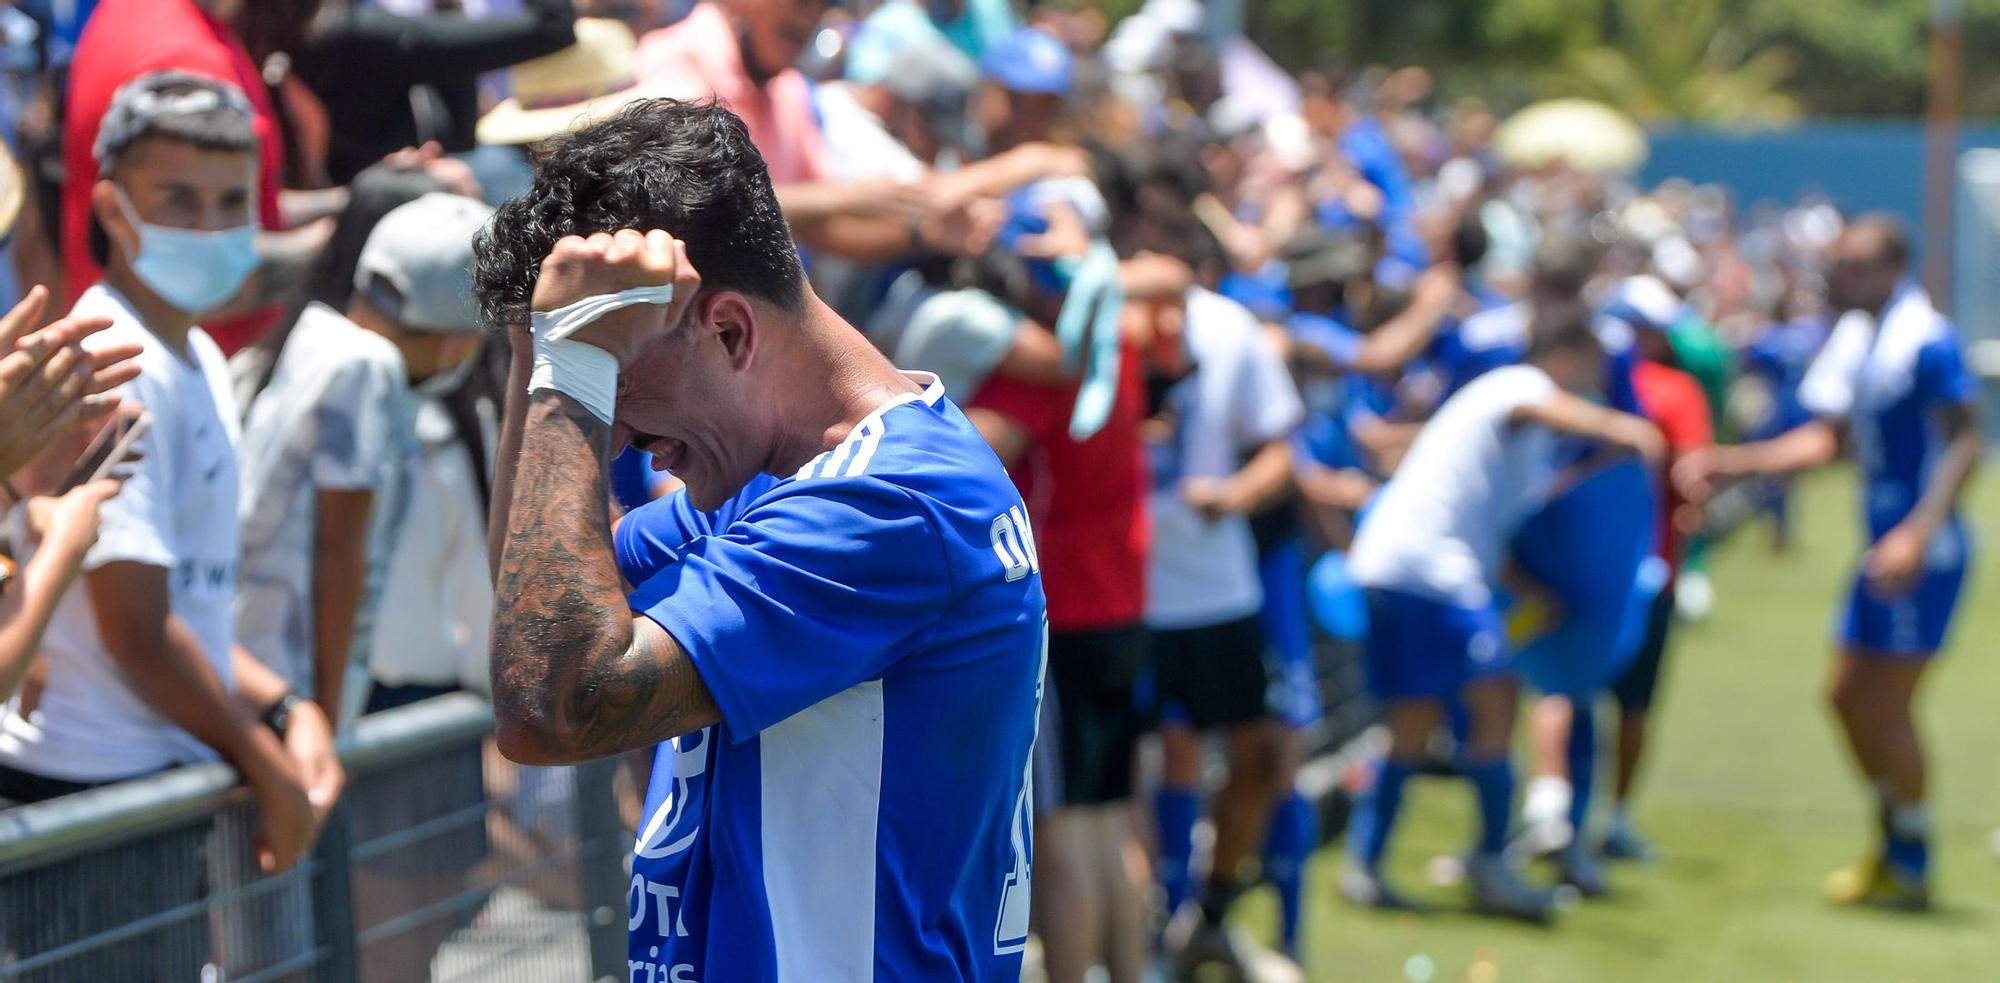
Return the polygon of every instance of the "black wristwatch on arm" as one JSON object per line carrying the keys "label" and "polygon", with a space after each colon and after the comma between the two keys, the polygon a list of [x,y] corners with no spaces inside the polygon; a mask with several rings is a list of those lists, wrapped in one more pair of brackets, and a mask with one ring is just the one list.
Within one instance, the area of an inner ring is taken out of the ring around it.
{"label": "black wristwatch on arm", "polygon": [[266,710],[262,717],[262,722],[277,735],[281,742],[286,737],[289,724],[293,714],[297,707],[308,701],[295,691],[289,690]]}

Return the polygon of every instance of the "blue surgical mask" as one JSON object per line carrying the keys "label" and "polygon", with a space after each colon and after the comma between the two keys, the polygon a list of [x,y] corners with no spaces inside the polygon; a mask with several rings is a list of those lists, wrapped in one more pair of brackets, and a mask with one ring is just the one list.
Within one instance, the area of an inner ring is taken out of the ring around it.
{"label": "blue surgical mask", "polygon": [[218,231],[191,230],[142,223],[122,188],[112,186],[125,216],[138,232],[141,241],[137,256],[132,258],[133,271],[143,284],[176,310],[197,315],[216,308],[235,296],[258,263],[253,243],[259,227],[254,223]]}

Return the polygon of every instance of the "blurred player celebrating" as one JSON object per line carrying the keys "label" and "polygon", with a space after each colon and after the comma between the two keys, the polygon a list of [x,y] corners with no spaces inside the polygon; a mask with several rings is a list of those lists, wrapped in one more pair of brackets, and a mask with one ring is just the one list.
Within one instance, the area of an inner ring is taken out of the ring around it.
{"label": "blurred player celebrating", "polygon": [[[1028,925],[1031,843],[1028,777],[1046,636],[1043,592],[1026,511],[998,461],[935,380],[900,373],[808,288],[765,168],[740,119],[717,106],[649,99],[553,142],[539,157],[532,191],[503,205],[477,242],[476,284],[489,321],[533,329],[518,345],[500,501],[507,501],[491,659],[499,745],[514,760],[549,765],[658,746],[629,894],[630,974],[647,980],[1018,979]],[[626,515],[614,535],[607,516],[606,462],[628,442],[686,482],[685,490]]]}
{"label": "blurred player celebrating", "polygon": [[1371,688],[1385,705],[1392,746],[1373,789],[1354,814],[1340,892],[1353,903],[1390,908],[1405,904],[1385,883],[1380,867],[1407,781],[1421,762],[1427,743],[1450,705],[1462,703],[1470,720],[1460,768],[1477,790],[1482,828],[1467,869],[1477,907],[1490,913],[1541,920],[1553,914],[1553,892],[1522,883],[1503,855],[1515,783],[1509,755],[1518,698],[1495,589],[1509,542],[1524,520],[1545,503],[1556,479],[1556,435],[1573,434],[1629,449],[1657,463],[1664,451],[1658,430],[1641,418],[1599,406],[1582,396],[1601,388],[1603,355],[1580,307],[1560,306],[1538,310],[1526,364],[1489,371],[1448,399],[1422,432],[1362,524],[1349,559],[1354,580],[1368,589],[1370,630],[1366,654]]}
{"label": "blurred player celebrating", "polygon": [[1840,454],[1843,435],[1852,443],[1862,473],[1866,529],[1871,545],[1863,556],[1839,630],[1840,655],[1829,697],[1857,763],[1879,797],[1883,844],[1879,854],[1827,878],[1831,900],[1917,910],[1928,908],[1929,819],[1924,805],[1926,774],[1922,743],[1913,718],[1913,698],[1930,660],[1942,646],[1969,562],[1971,544],[1955,508],[1982,451],[1976,411],[1977,382],[1963,362],[1955,325],[1934,309],[1923,289],[1907,277],[1908,235],[1893,217],[1869,214],[1852,223],[1833,246],[1828,302],[1843,314],[1801,384],[1799,399],[1815,419],[1767,440],[1690,455],[1675,468],[1675,480],[1694,500],[1706,499],[1716,478],[1793,473],[1829,463]]}

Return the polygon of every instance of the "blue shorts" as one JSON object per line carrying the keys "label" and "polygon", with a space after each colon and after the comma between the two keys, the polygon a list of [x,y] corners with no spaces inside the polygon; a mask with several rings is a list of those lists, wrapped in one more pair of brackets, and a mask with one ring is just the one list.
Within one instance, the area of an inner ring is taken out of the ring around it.
{"label": "blue shorts", "polygon": [[1365,647],[1370,689],[1379,699],[1430,698],[1453,702],[1468,683],[1509,673],[1512,663],[1502,619],[1494,607],[1473,608],[1397,590],[1372,588],[1367,591],[1370,629]]}
{"label": "blue shorts", "polygon": [[1865,576],[1857,572],[1839,628],[1838,639],[1846,647],[1863,649],[1875,655],[1901,659],[1928,659],[1943,647],[1966,573],[1966,565],[1962,564],[1927,571],[1908,594],[1894,599],[1880,599],[1870,591]]}

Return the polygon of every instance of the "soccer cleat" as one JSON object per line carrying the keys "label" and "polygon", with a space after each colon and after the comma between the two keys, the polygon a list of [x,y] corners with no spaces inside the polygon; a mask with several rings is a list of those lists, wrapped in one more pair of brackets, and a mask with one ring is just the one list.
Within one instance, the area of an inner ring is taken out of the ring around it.
{"label": "soccer cleat", "polygon": [[1473,907],[1483,913],[1545,924],[1553,919],[1557,907],[1555,891],[1525,883],[1503,855],[1476,855],[1467,860],[1467,874],[1473,889]]}
{"label": "soccer cleat", "polygon": [[1636,862],[1642,864],[1651,864],[1657,857],[1654,845],[1630,823],[1620,820],[1613,823],[1605,837],[1602,848],[1602,856],[1607,859]]}
{"label": "soccer cleat", "polygon": [[1598,856],[1583,841],[1575,841],[1558,855],[1557,862],[1561,882],[1575,888],[1583,898],[1599,898],[1609,893],[1609,886]]}
{"label": "soccer cleat", "polygon": [[1877,907],[1889,910],[1920,912],[1929,910],[1931,902],[1927,879],[1922,875],[1898,869],[1878,856],[1831,872],[1824,881],[1824,889],[1827,899],[1834,904]]}
{"label": "soccer cleat", "polygon": [[1341,897],[1354,906],[1390,910],[1416,910],[1416,906],[1389,886],[1378,870],[1371,869],[1358,863],[1346,863],[1339,872],[1337,886]]}

